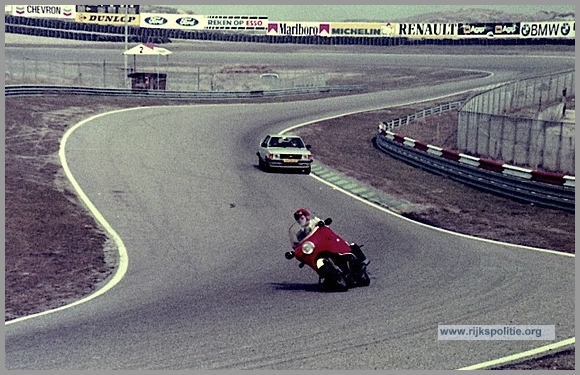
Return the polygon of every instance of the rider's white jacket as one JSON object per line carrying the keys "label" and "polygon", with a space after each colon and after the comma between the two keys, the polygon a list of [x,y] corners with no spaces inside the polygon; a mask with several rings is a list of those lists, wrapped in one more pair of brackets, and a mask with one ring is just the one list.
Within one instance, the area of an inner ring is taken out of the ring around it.
{"label": "rider's white jacket", "polygon": [[301,241],[311,233],[316,226],[319,221],[323,221],[318,217],[314,215],[310,219],[305,226],[300,226],[299,222],[295,222],[289,229],[289,235],[291,244],[293,248],[296,248]]}

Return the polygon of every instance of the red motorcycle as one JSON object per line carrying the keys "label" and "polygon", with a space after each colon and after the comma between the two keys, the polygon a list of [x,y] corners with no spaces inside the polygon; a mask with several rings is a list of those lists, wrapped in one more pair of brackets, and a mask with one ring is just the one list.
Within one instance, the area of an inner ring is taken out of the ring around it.
{"label": "red motorcycle", "polygon": [[291,251],[284,253],[287,259],[295,258],[300,262],[299,267],[306,265],[310,266],[319,275],[319,285],[325,290],[345,291],[350,288],[370,285],[370,279],[367,270],[369,262],[361,249],[362,245],[354,243],[350,244],[335,233],[329,226],[332,222],[332,218],[328,218],[323,221],[319,221],[314,229]]}

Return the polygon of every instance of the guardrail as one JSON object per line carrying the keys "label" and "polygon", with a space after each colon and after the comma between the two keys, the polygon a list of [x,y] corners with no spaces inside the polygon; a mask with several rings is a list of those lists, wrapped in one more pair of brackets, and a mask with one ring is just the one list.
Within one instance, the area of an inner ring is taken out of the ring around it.
{"label": "guardrail", "polygon": [[475,157],[455,151],[447,150],[396,134],[390,130],[399,125],[409,123],[408,119],[424,117],[426,113],[438,113],[456,106],[456,102],[444,104],[437,109],[427,110],[386,123],[380,123],[375,143],[376,147],[388,154],[418,167],[485,191],[491,192],[520,200],[558,209],[575,212],[575,177],[557,173],[535,170],[508,165],[492,160]]}
{"label": "guardrail", "polygon": [[395,128],[406,125],[415,120],[429,116],[446,112],[460,108],[464,101],[456,101],[425,109],[416,113],[390,121],[386,122],[382,122],[383,128],[388,131],[393,131]]}
{"label": "guardrail", "polygon": [[270,90],[261,90],[244,92],[196,91],[173,91],[138,89],[120,89],[77,86],[41,85],[9,85],[5,87],[5,97],[28,96],[36,96],[81,95],[108,96],[141,97],[152,97],[162,99],[232,99],[237,99],[267,97],[273,97],[299,95],[322,93],[345,92],[351,92],[362,91],[366,85],[336,86],[308,87],[304,87]]}

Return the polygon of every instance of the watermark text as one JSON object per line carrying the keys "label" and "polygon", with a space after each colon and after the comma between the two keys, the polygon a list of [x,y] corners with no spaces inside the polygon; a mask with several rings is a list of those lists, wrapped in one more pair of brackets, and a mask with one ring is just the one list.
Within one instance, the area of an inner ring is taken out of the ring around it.
{"label": "watermark text", "polygon": [[555,325],[438,325],[438,340],[555,340]]}

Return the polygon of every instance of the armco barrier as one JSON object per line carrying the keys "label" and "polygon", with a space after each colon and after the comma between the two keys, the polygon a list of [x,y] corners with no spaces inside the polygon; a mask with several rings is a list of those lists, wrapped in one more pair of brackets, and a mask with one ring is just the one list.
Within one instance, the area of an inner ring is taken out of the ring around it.
{"label": "armco barrier", "polygon": [[36,96],[81,95],[108,96],[143,97],[152,97],[162,99],[182,99],[186,100],[197,99],[237,99],[263,97],[274,97],[323,93],[342,92],[355,92],[364,89],[364,85],[340,86],[306,87],[290,88],[286,89],[242,92],[196,91],[172,91],[156,90],[134,89],[113,89],[77,86],[39,85],[9,85],[5,87],[5,97],[28,96]]}
{"label": "armco barrier", "polygon": [[381,150],[396,158],[429,171],[469,185],[482,190],[541,205],[573,212],[575,211],[575,176],[529,169],[505,164],[492,160],[470,156],[456,151],[444,149],[402,136],[388,130],[386,124],[380,123],[376,140],[376,146]]}

